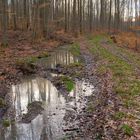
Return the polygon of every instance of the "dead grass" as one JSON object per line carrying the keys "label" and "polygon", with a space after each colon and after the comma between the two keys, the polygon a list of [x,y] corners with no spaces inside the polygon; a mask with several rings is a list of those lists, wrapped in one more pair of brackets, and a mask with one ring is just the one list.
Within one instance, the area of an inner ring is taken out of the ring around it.
{"label": "dead grass", "polygon": [[140,47],[140,41],[136,34],[132,32],[120,32],[119,34],[115,35],[117,42],[118,46],[121,47],[125,47],[131,49],[136,50],[136,44],[137,42],[137,46]]}

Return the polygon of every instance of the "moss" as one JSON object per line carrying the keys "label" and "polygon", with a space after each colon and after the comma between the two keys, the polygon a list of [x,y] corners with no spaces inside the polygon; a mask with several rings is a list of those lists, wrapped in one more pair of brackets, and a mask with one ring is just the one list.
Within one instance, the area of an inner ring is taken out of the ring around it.
{"label": "moss", "polygon": [[5,119],[5,121],[4,119],[2,123],[4,127],[9,127],[10,125],[10,121],[7,119]]}
{"label": "moss", "polygon": [[134,129],[130,126],[126,124],[123,124],[121,127],[121,129],[124,133],[125,134],[129,136],[132,136],[134,133]]}

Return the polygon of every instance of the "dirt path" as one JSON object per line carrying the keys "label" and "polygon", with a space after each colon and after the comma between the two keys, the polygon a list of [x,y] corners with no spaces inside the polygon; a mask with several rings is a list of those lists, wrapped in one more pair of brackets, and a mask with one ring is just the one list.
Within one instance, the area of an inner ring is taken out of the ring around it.
{"label": "dirt path", "polygon": [[[78,78],[81,79],[87,80],[90,84],[94,86],[94,88],[91,92],[93,93],[92,96],[87,96],[84,98],[84,102],[86,102],[86,106],[82,108],[80,108],[80,113],[75,113],[75,109],[73,114],[68,112],[68,118],[66,119],[70,118],[70,122],[69,123],[73,121],[76,126],[73,126],[72,131],[76,129],[76,131],[78,130],[76,137],[72,137],[73,140],[97,140],[95,139],[102,140],[116,140],[116,139],[120,140],[124,139],[124,133],[121,132],[120,128],[121,122],[118,120],[114,119],[115,114],[120,111],[119,110],[121,105],[121,101],[118,97],[116,93],[114,93],[113,86],[112,78],[113,76],[112,71],[108,70],[103,74],[101,75],[98,74],[97,70],[99,66],[104,65],[100,60],[97,60],[96,55],[91,52],[91,48],[93,48],[95,44],[90,44],[88,39],[84,38],[81,38],[77,40],[77,41],[80,47],[80,56],[78,57],[82,57],[84,61],[79,67],[76,64],[75,67],[66,67],[62,65],[62,68],[60,64],[59,63],[55,69],[55,72],[58,72],[58,74],[63,74],[70,77],[74,80],[76,78],[71,76],[75,76],[77,71],[81,72]],[[116,48],[109,45],[105,43],[106,44],[102,44],[105,48],[115,56],[116,56],[128,63],[138,70],[137,64],[136,66],[129,57],[129,56],[123,53]],[[44,78],[46,75],[46,69],[42,69],[45,71],[41,71],[39,72],[44,73]],[[62,90],[62,86],[60,81],[58,81],[58,87],[59,85]],[[57,88],[54,81],[57,79],[53,79],[52,81]],[[67,129],[66,127],[65,131],[71,131],[71,129]],[[50,72],[54,72],[54,68],[50,70],[53,70]],[[86,86],[88,87],[87,83]],[[77,127],[78,124],[78,129]]]}
{"label": "dirt path", "polygon": [[[135,140],[139,140],[139,124],[137,123],[139,119],[139,93],[140,89],[139,78],[139,67],[140,59],[138,54],[130,51],[126,49],[120,48],[112,44],[108,41],[104,42],[104,36],[96,36],[91,39],[86,41],[82,38],[80,43],[81,51],[89,57],[93,57],[95,64],[94,70],[95,70],[93,75],[97,75],[100,81],[100,85],[99,89],[100,89],[98,98],[96,98],[99,102],[98,107],[99,109],[97,114],[95,107],[91,112],[94,114],[99,116],[97,120],[93,119],[94,125],[93,132],[100,129],[97,127],[101,124],[102,129],[100,134],[100,130],[98,135],[100,135],[100,139],[104,139],[111,140],[117,139],[121,140],[122,139],[129,140],[133,139]],[[103,118],[100,119],[100,115],[98,114],[102,114]],[[130,115],[134,117],[130,119]],[[95,140],[97,138],[92,135]],[[89,71],[93,69],[90,67]],[[94,103],[92,100],[92,107]],[[88,51],[84,50],[85,47]],[[116,117],[117,115],[117,119],[115,119]],[[102,123],[100,122],[102,119]]]}
{"label": "dirt path", "polygon": [[[115,122],[112,117],[114,113],[118,110],[118,100],[116,96],[112,91],[111,73],[109,72],[108,72],[104,75],[101,77],[100,77],[96,74],[97,62],[95,61],[95,57],[89,50],[90,47],[94,47],[89,44],[88,40],[81,38],[83,39],[78,40],[79,44],[80,44],[81,54],[84,58],[85,62],[86,73],[87,75],[86,76],[89,80],[89,81],[93,83],[93,85],[97,86],[97,91],[96,89],[93,93],[94,95],[88,99],[88,102],[87,107],[80,119],[80,125],[82,129],[82,133],[85,138],[83,139],[87,140],[100,139],[107,140],[111,140],[116,138],[119,137],[118,131],[117,129],[117,125],[119,125],[119,122]],[[94,85],[96,80],[98,84]]]}

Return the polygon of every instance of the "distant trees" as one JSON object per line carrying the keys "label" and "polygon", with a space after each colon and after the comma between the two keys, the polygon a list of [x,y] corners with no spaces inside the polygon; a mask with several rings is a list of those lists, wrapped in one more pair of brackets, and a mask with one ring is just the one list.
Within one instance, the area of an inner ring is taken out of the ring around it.
{"label": "distant trees", "polygon": [[102,29],[108,29],[109,32],[113,30],[125,30],[134,25],[140,25],[140,0],[0,0],[0,30],[2,30],[4,35],[4,43],[6,43],[6,29],[21,30],[26,30],[24,31],[31,30],[33,33],[33,39],[40,37],[47,37],[53,30],[62,29],[66,32],[72,32],[75,34],[87,32],[92,31],[99,28]]}
{"label": "distant trees", "polygon": [[8,45],[7,41],[7,37],[6,30],[7,32],[8,23],[7,10],[6,12],[7,8],[7,3],[8,5],[7,0],[2,0],[1,6],[2,10],[1,8],[2,12],[1,11],[2,15],[2,19],[1,17],[2,23],[2,27],[3,39],[2,46],[6,47]]}

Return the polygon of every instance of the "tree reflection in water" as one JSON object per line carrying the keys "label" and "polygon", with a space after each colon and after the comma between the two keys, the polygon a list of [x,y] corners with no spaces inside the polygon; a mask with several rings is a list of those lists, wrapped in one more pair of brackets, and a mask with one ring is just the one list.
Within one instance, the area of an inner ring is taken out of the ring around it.
{"label": "tree reflection in water", "polygon": [[[67,113],[67,108],[69,108],[68,105],[71,106],[75,106],[73,107],[79,108],[82,106],[83,102],[79,102],[79,100],[83,97],[91,95],[93,91],[93,86],[88,85],[83,81],[77,81],[75,87],[75,89],[67,96],[72,97],[72,100],[69,100],[69,98],[65,97],[60,93],[56,89],[51,82],[46,79],[40,78],[29,78],[25,80],[21,83],[21,84],[13,86],[12,87],[10,94],[12,99],[12,104],[11,108],[14,108],[15,112],[15,118],[16,122],[12,124],[10,128],[5,129],[3,135],[3,139],[8,140],[16,140],[14,139],[21,140],[51,140],[55,139],[56,140],[62,138],[64,133],[63,131],[64,117]],[[43,102],[44,108],[44,110],[41,115],[38,115],[35,119],[30,122],[32,123],[25,124],[20,121],[23,114],[27,113],[27,106],[34,101],[39,101]],[[83,92],[86,91],[88,92]]]}

